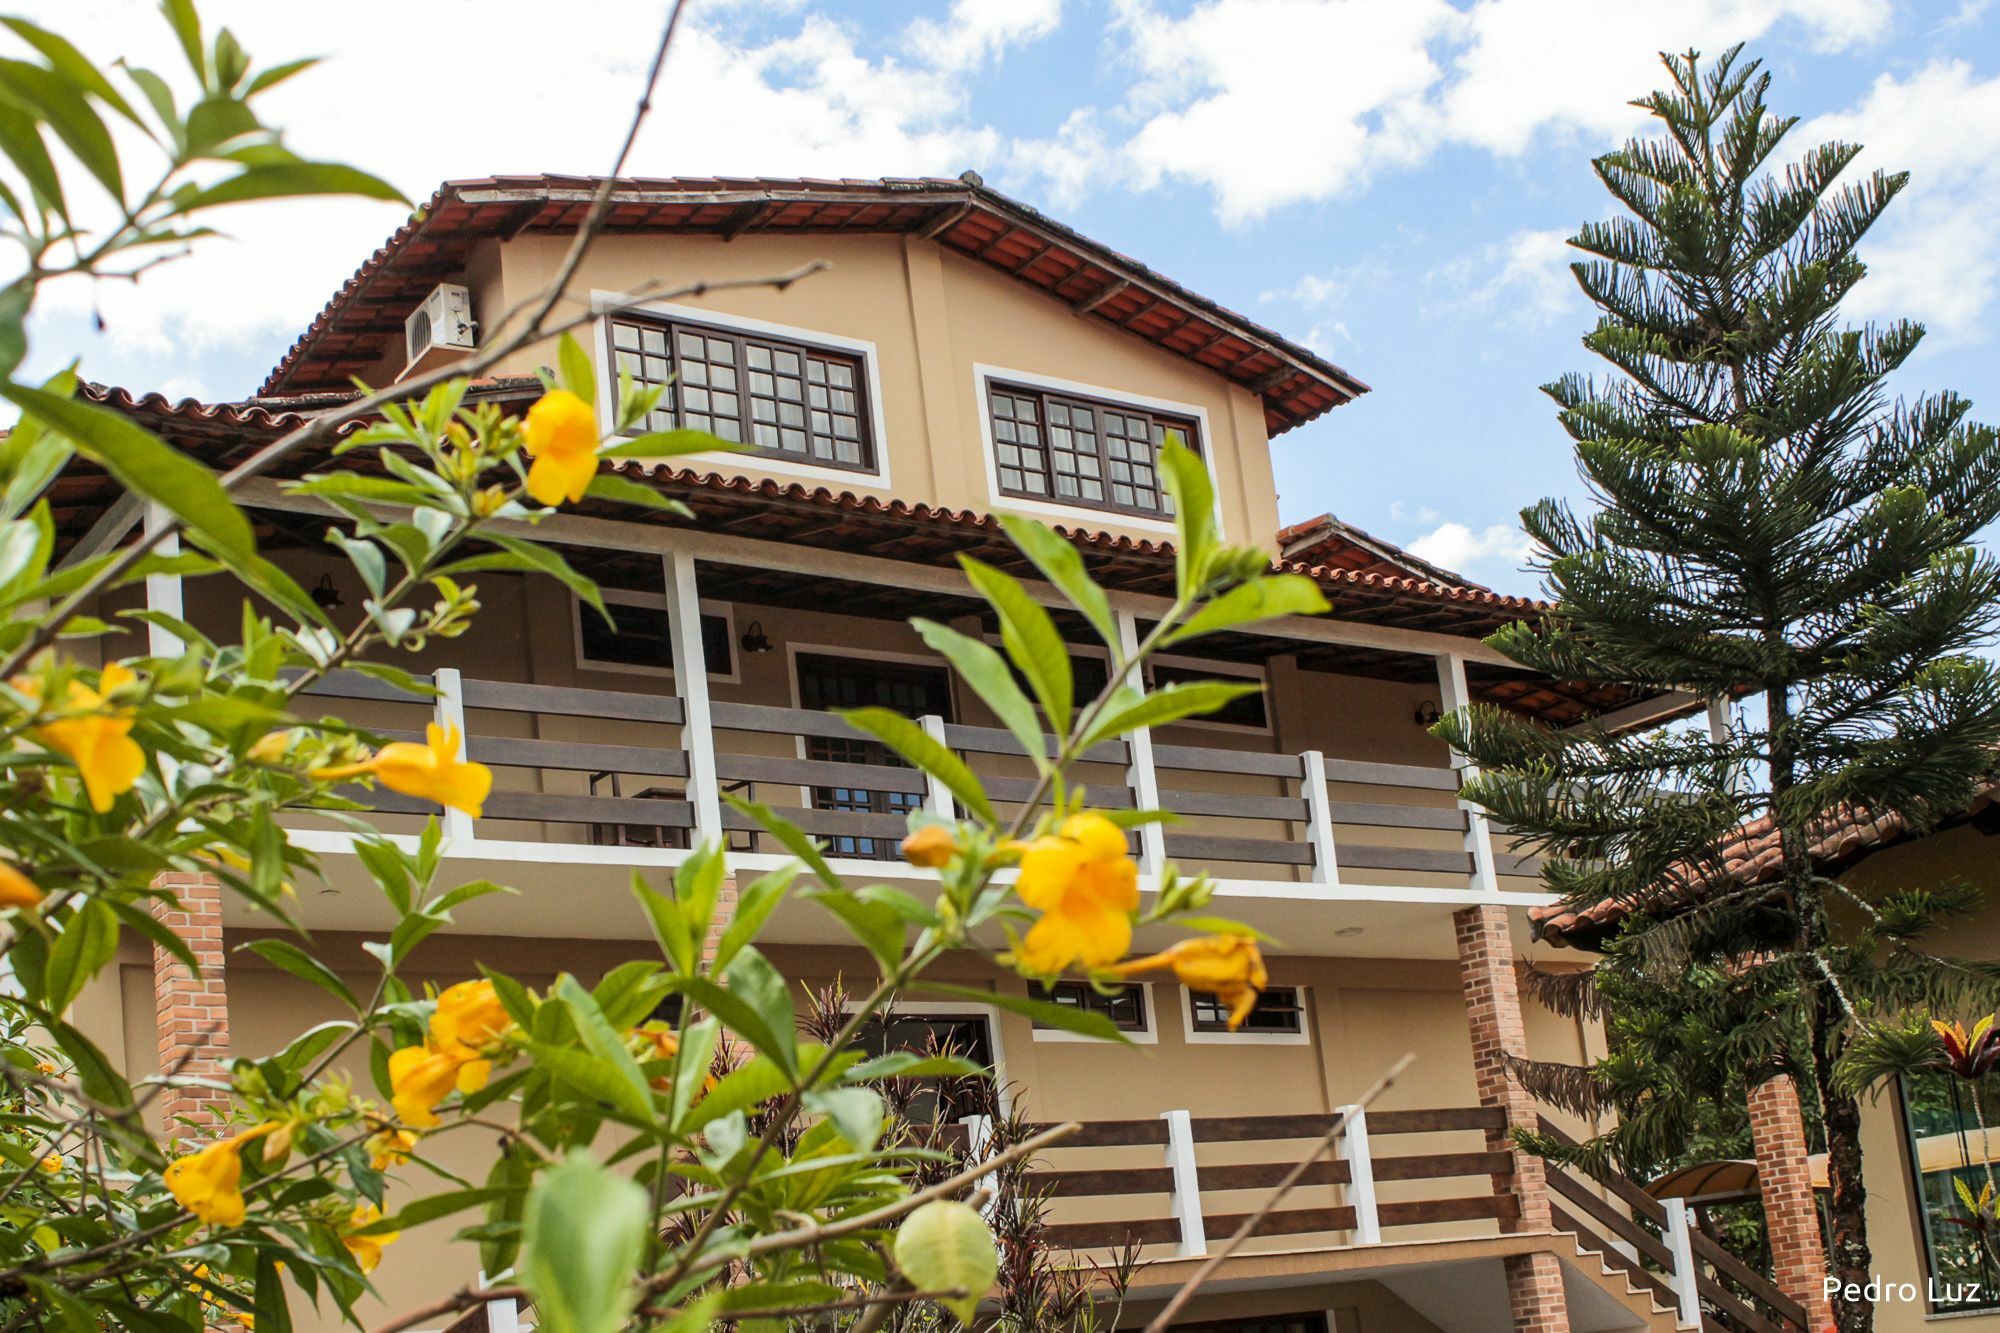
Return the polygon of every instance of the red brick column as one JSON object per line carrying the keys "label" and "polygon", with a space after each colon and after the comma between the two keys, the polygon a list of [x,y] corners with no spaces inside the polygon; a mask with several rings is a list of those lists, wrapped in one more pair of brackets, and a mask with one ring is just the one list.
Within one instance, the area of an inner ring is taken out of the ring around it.
{"label": "red brick column", "polygon": [[722,937],[734,916],[738,898],[735,877],[731,875],[724,877],[718,891],[714,913],[704,936],[702,958],[705,964],[713,961],[719,948]]}
{"label": "red brick column", "polygon": [[[220,883],[204,874],[166,874],[154,880],[154,887],[171,890],[181,902],[180,911],[156,902],[154,915],[185,942],[200,966],[199,976],[157,944],[153,952],[159,1061],[162,1075],[227,1080],[230,1057]],[[167,1089],[160,1097],[167,1137],[200,1136],[220,1128],[226,1121],[231,1102],[227,1093],[211,1088],[178,1087]]]}
{"label": "red brick column", "polygon": [[1834,1322],[1823,1284],[1827,1274],[1826,1251],[1810,1172],[1804,1122],[1796,1087],[1790,1076],[1777,1075],[1750,1089],[1748,1109],[1775,1280],[1779,1288],[1807,1309],[1809,1327],[1818,1329]]}
{"label": "red brick column", "polygon": [[[1514,1171],[1500,1186],[1514,1194],[1520,1211],[1512,1230],[1538,1233],[1553,1229],[1542,1160],[1517,1150],[1507,1130],[1536,1127],[1538,1113],[1534,1099],[1512,1074],[1507,1057],[1526,1055],[1525,1031],[1506,908],[1495,904],[1465,908],[1453,915],[1458,957],[1472,1043],[1474,1073],[1481,1105],[1500,1108],[1506,1115],[1506,1128],[1488,1133],[1488,1149],[1514,1152]],[[1505,1267],[1514,1328],[1539,1333],[1567,1333],[1570,1327],[1562,1281],[1561,1265],[1554,1254],[1545,1252],[1508,1259]]]}

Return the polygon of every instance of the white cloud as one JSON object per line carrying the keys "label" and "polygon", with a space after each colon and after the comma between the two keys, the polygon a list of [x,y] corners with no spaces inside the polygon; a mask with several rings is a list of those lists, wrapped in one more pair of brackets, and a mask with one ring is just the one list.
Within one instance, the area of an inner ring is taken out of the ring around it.
{"label": "white cloud", "polygon": [[1816,48],[1843,49],[1882,35],[1891,17],[1890,0],[1526,0],[1480,0],[1464,8],[1436,0],[1203,0],[1185,13],[1167,13],[1156,0],[1119,0],[1117,23],[1134,80],[1121,114],[1135,126],[1127,142],[1102,157],[1140,187],[1184,181],[1208,189],[1224,222],[1241,223],[1293,202],[1322,199],[1363,186],[1382,170],[1420,163],[1442,147],[1465,146],[1518,155],[1547,133],[1577,134],[1599,142],[1629,132],[1644,118],[1629,100],[1661,82],[1657,52],[1694,47],[1711,53],[1793,23]]}
{"label": "white cloud", "polygon": [[[292,147],[374,169],[418,201],[445,179],[497,174],[604,171],[631,115],[662,8],[615,0],[567,0],[559,20],[527,19],[515,8],[460,0],[350,0],[335,26],[314,6],[210,0],[201,7],[210,26],[229,25],[255,57],[266,63],[318,51],[328,62],[270,94],[267,118],[288,128]],[[907,28],[876,51],[851,26],[799,8],[794,0],[734,0],[718,12],[697,4],[684,21],[649,121],[626,168],[635,175],[949,175],[999,154],[1001,136],[969,118],[967,72],[1055,25],[1060,0],[959,0],[943,19]],[[334,201],[233,209],[217,219],[235,240],[207,242],[193,258],[158,270],[141,285],[51,291],[46,310],[57,317],[101,309],[113,352],[164,359],[218,346],[246,345],[298,330],[404,217],[395,206]],[[182,66],[164,21],[137,0],[28,0],[28,14],[80,39],[101,60],[123,55],[166,72]]]}
{"label": "white cloud", "polygon": [[1938,61],[1905,76],[1882,75],[1856,107],[1798,126],[1790,141],[1802,147],[1837,138],[1866,146],[1847,176],[1850,180],[1877,169],[1910,171],[1912,180],[1859,249],[1871,272],[1846,301],[1845,312],[1859,318],[1907,317],[1923,320],[1941,341],[1965,340],[1986,335],[1986,312],[2000,293],[2000,237],[1992,223],[2000,207],[2000,76],[1981,80],[1963,61]]}
{"label": "white cloud", "polygon": [[1408,544],[1406,549],[1421,558],[1450,570],[1478,578],[1482,566],[1501,573],[1517,573],[1532,550],[1532,542],[1517,525],[1495,524],[1476,532],[1465,524],[1449,520]]}
{"label": "white cloud", "polygon": [[1471,255],[1462,256],[1426,275],[1425,286],[1446,306],[1476,313],[1503,325],[1527,328],[1543,327],[1577,308],[1582,302],[1569,266],[1575,256],[1568,244],[1569,229],[1536,230],[1524,229]]}

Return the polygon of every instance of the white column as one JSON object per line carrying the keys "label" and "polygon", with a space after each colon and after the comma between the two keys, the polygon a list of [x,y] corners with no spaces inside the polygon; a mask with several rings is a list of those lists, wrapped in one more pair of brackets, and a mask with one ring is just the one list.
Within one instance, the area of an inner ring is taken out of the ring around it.
{"label": "white column", "polygon": [[1348,1164],[1350,1174],[1345,1197],[1355,1213],[1353,1240],[1356,1245],[1380,1244],[1381,1239],[1379,1215],[1372,1164],[1372,1153],[1368,1137],[1365,1108],[1359,1105],[1337,1108],[1336,1114],[1348,1117],[1337,1148],[1337,1157]]}
{"label": "white column", "polygon": [[688,794],[692,805],[696,838],[717,841],[723,836],[706,663],[701,630],[700,611],[693,556],[684,549],[665,553],[663,561],[669,605],[670,643],[675,682],[684,712],[682,736],[689,767]]}
{"label": "white column", "polygon": [[[1140,810],[1156,810],[1160,808],[1159,791],[1149,728],[1140,728],[1124,737],[1129,747],[1130,763],[1127,772],[1127,784]],[[1140,868],[1143,874],[1154,877],[1156,884],[1165,869],[1164,835],[1160,824],[1151,823],[1140,826]],[[1139,642],[1135,614],[1121,608],[1115,612],[1120,636],[1121,652],[1128,661],[1137,653]]]}
{"label": "white column", "polygon": [[1314,852],[1313,882],[1336,888],[1340,882],[1324,759],[1322,752],[1312,749],[1301,754],[1303,771],[1302,786],[1308,813],[1308,838]]}
{"label": "white column", "polygon": [[[145,590],[148,609],[166,614],[178,619],[185,619],[182,578],[177,574],[156,573],[145,576]],[[144,509],[143,526],[147,537],[164,531],[165,535],[154,548],[155,554],[162,556],[178,555],[181,550],[179,538],[168,511],[158,504],[148,503]],[[178,657],[184,650],[184,645],[178,636],[158,624],[148,624],[148,652],[155,657]]]}
{"label": "white column", "polygon": [[[981,1164],[989,1156],[992,1140],[992,1117],[982,1114],[961,1116],[960,1123],[967,1133],[967,1159],[970,1164]],[[989,1192],[989,1196],[980,1211],[990,1222],[999,1203],[997,1192]],[[988,1175],[983,1182],[988,1191],[996,1190],[994,1175]]]}
{"label": "white column", "polygon": [[[1462,799],[1457,803],[1467,818],[1465,845],[1472,861],[1474,887],[1487,892],[1498,892],[1497,872],[1490,826],[1484,811],[1471,802]],[[1436,659],[1443,710],[1447,712],[1457,712],[1469,707],[1470,701],[1463,658],[1455,654],[1440,654]],[[1478,770],[1465,755],[1453,749],[1450,762],[1462,781],[1477,775]]]}
{"label": "white column", "polygon": [[[930,813],[948,821],[956,818],[955,800],[947,784],[935,775],[927,775],[927,788],[926,805]],[[941,746],[946,745],[945,724],[941,716],[927,713],[917,719],[924,731]]]}
{"label": "white column", "polygon": [[[460,758],[464,757],[469,745],[464,716],[462,683],[459,669],[443,667],[433,670],[432,677],[436,695],[434,701],[434,721],[449,733],[455,731],[460,737]],[[456,839],[470,839],[476,837],[473,819],[466,812],[446,806],[443,813],[443,830],[447,836]]]}
{"label": "white column", "polygon": [[1698,1287],[1698,1271],[1693,1253],[1691,1237],[1691,1220],[1686,1203],[1681,1199],[1668,1199],[1663,1201],[1665,1212],[1663,1235],[1674,1261],[1669,1283],[1678,1303],[1678,1327],[1685,1329],[1699,1328],[1701,1324],[1701,1311]]}
{"label": "white column", "polygon": [[1178,1252],[1181,1257],[1199,1257],[1207,1253],[1199,1180],[1190,1111],[1184,1109],[1163,1112],[1162,1117],[1167,1124],[1166,1162],[1174,1181],[1172,1212],[1180,1228],[1181,1238]]}

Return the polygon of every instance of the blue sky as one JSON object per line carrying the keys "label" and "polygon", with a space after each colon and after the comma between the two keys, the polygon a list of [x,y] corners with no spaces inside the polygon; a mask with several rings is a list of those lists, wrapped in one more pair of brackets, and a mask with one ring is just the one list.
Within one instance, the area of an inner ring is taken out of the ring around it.
{"label": "blue sky", "polygon": [[[1640,125],[1626,101],[1658,83],[1656,51],[1746,41],[1774,73],[1773,106],[1804,118],[1793,145],[1839,136],[1869,144],[1866,164],[1913,170],[1914,183],[1863,251],[1876,270],[1854,301],[1857,317],[1911,316],[1931,325],[1932,341],[1904,373],[1904,391],[1952,387],[1972,397],[1983,419],[2000,418],[2000,376],[1990,329],[2000,300],[2000,210],[2000,6],[1977,0],[1196,0],[961,0],[919,5],[798,0],[695,0],[656,116],[631,163],[639,174],[953,175],[964,169],[1326,354],[1374,386],[1374,392],[1275,443],[1282,516],[1291,521],[1326,510],[1508,590],[1533,590],[1520,568],[1515,513],[1538,496],[1575,490],[1569,451],[1537,386],[1590,362],[1576,342],[1590,318],[1567,272],[1563,237],[1610,208],[1588,160]],[[624,122],[657,9],[638,0],[568,0],[557,23],[542,0],[355,0],[332,29],[313,7],[222,0],[202,6],[265,61],[320,51],[330,63],[289,87],[273,110],[299,147],[381,170],[415,198],[449,175],[601,169]],[[61,293],[37,330],[38,359],[81,348],[90,378],[218,399],[246,394],[335,287],[400,220],[392,207],[340,204],[241,212],[236,236],[132,289]],[[151,5],[140,0],[54,0],[28,7],[96,52],[168,61]],[[365,52],[368,33],[399,33],[393,65]]]}

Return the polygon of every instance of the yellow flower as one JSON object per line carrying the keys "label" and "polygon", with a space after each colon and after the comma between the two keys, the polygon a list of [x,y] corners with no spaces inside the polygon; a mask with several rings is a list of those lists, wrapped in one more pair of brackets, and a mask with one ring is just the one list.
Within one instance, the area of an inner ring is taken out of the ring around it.
{"label": "yellow flower", "polygon": [[241,1155],[245,1144],[280,1128],[275,1121],[218,1141],[194,1153],[177,1159],[166,1167],[162,1179],[177,1201],[206,1225],[232,1228],[244,1222],[245,1203],[240,1186],[242,1167]]}
{"label": "yellow flower", "polygon": [[1035,975],[1054,975],[1077,963],[1087,967],[1103,967],[1121,958],[1131,943],[1131,918],[1138,906],[1137,873],[1123,831],[1103,816],[1087,812],[1066,818],[1056,834],[1037,838],[1023,848],[1016,891],[1024,902],[1043,913],[1021,943],[1020,960]]}
{"label": "yellow flower", "polygon": [[434,1108],[453,1092],[458,1085],[462,1065],[467,1063],[426,1044],[402,1049],[391,1054],[389,1065],[393,1105],[398,1115],[409,1125],[426,1128],[439,1125]]}
{"label": "yellow flower", "polygon": [[462,738],[457,728],[445,729],[434,723],[427,727],[427,744],[404,741],[390,743],[364,762],[314,770],[312,776],[325,781],[372,774],[394,791],[432,801],[479,818],[493,781],[490,769],[480,762],[461,760]]}
{"label": "yellow flower", "polygon": [[355,1207],[349,1219],[349,1231],[342,1235],[343,1243],[354,1257],[357,1266],[364,1275],[371,1273],[379,1264],[383,1248],[400,1238],[399,1230],[360,1235],[352,1233],[381,1220],[381,1213],[372,1203],[362,1202]]}
{"label": "yellow flower", "polygon": [[513,1025],[492,981],[483,979],[455,984],[440,995],[429,1025],[430,1036],[438,1049],[462,1060],[473,1060]]}
{"label": "yellow flower", "polygon": [[51,1153],[41,1158],[38,1164],[40,1170],[47,1174],[53,1175],[61,1172],[65,1165],[64,1160],[60,1154]]}
{"label": "yellow flower", "polygon": [[407,1162],[413,1153],[418,1141],[417,1135],[411,1131],[385,1126],[367,1141],[367,1146],[371,1155],[370,1162],[372,1169],[379,1171]]}
{"label": "yellow flower", "polygon": [[597,453],[600,443],[594,411],[580,396],[557,388],[546,393],[528,410],[524,423],[525,447],[533,460],[526,482],[526,492],[539,503],[553,507],[566,499],[573,503],[582,500],[598,468]]}
{"label": "yellow flower", "polygon": [[0,909],[34,907],[42,901],[44,894],[20,869],[8,863],[0,862]]}
{"label": "yellow flower", "polygon": [[292,741],[292,733],[288,730],[274,730],[263,736],[246,750],[244,757],[254,763],[273,766],[283,764]]}
{"label": "yellow flower", "polygon": [[145,766],[145,753],[129,734],[133,725],[131,709],[107,706],[106,697],[135,678],[120,662],[103,668],[98,690],[77,681],[70,682],[65,715],[36,729],[33,735],[40,743],[70,759],[77,768],[93,810],[106,813],[117,797],[132,788]]}
{"label": "yellow flower", "polygon": [[1255,939],[1234,933],[1188,938],[1159,953],[1121,964],[1112,970],[1123,978],[1148,970],[1171,968],[1180,982],[1192,990],[1212,993],[1231,1007],[1229,1029],[1236,1030],[1253,1010],[1259,993],[1268,985],[1268,973]]}
{"label": "yellow flower", "polygon": [[932,824],[916,829],[901,842],[900,851],[904,860],[910,864],[921,867],[936,868],[947,864],[955,853],[956,847],[953,832],[947,826]]}

